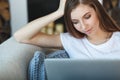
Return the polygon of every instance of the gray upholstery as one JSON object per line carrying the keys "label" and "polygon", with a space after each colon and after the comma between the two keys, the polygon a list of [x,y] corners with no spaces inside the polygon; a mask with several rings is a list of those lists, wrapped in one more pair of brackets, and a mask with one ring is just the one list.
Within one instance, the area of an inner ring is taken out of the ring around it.
{"label": "gray upholstery", "polygon": [[34,53],[37,49],[37,51],[42,50],[42,49],[36,46],[25,44],[21,44],[15,41],[16,40],[12,37],[11,37],[0,45],[0,80],[27,80],[27,71],[29,62],[33,56]]}

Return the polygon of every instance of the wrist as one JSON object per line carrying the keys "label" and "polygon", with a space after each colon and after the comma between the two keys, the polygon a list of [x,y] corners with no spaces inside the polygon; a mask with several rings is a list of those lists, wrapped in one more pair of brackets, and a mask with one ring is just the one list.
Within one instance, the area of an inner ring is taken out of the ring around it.
{"label": "wrist", "polygon": [[64,11],[62,11],[58,9],[56,12],[56,14],[58,14],[61,18],[64,14]]}

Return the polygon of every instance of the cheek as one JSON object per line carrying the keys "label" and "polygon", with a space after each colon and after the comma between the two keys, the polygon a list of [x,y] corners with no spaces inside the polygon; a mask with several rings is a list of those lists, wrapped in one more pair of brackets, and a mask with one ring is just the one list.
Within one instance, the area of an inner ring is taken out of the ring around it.
{"label": "cheek", "polygon": [[88,23],[91,27],[95,27],[99,26],[99,22],[98,18],[95,17],[91,18],[88,22]]}
{"label": "cheek", "polygon": [[82,32],[82,30],[80,26],[78,25],[74,25],[74,28],[78,31]]}
{"label": "cheek", "polygon": [[78,25],[74,25],[74,28],[77,30],[79,30],[79,26]]}

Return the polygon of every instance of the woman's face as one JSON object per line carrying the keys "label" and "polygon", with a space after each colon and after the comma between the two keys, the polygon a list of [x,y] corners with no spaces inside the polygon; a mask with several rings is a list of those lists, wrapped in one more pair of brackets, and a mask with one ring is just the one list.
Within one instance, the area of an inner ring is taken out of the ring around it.
{"label": "woman's face", "polygon": [[71,15],[71,19],[74,26],[76,30],[81,31],[79,32],[83,33],[87,35],[91,35],[96,34],[96,32],[100,30],[99,24],[99,20],[94,9],[89,6],[88,6],[82,4],[78,5],[75,9],[72,10]]}

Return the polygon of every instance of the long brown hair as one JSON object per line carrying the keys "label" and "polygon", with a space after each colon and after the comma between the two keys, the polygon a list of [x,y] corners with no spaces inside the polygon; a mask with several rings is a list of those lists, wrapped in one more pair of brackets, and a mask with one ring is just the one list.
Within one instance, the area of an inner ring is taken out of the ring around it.
{"label": "long brown hair", "polygon": [[120,28],[114,21],[107,13],[103,7],[98,0],[67,0],[66,3],[64,16],[65,20],[66,27],[68,32],[72,35],[77,38],[82,38],[86,35],[80,32],[75,29],[71,20],[71,11],[77,7],[78,5],[82,4],[87,5],[93,8],[95,11],[98,17],[100,23],[100,27],[103,31],[110,32],[120,31]]}

